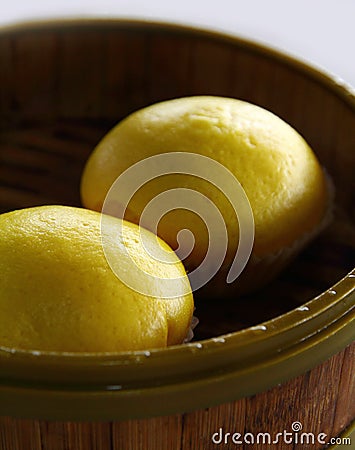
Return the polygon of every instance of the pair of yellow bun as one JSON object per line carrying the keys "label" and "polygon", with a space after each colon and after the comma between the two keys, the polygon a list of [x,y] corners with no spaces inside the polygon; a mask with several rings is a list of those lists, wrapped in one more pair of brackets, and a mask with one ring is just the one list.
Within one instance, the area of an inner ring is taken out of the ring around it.
{"label": "pair of yellow bun", "polygon": [[[142,212],[149,201],[172,188],[198,190],[220,209],[225,222],[228,238],[226,257],[218,274],[210,283],[221,293],[226,286],[225,278],[238,246],[239,238],[238,220],[230,203],[219,189],[202,179],[181,174],[155,178],[140,189],[129,204],[124,216],[129,222],[105,215],[106,232],[112,245],[110,251],[117,264],[116,272],[121,270],[129,280],[132,264],[141,269],[142,284],[146,273],[151,295],[133,289],[111,270],[102,246],[100,221],[103,216],[97,212],[76,208],[49,206],[11,212],[0,216],[0,269],[3,275],[0,285],[0,345],[19,348],[56,351],[105,351],[140,350],[182,343],[188,332],[193,312],[193,301],[184,267],[173,251],[177,246],[176,236],[179,230],[189,227],[196,239],[195,247],[184,262],[190,272],[200,265],[208,248],[208,234],[200,218],[192,211],[174,208],[162,218],[156,231],[162,239],[130,222],[139,223]],[[325,175],[310,147],[295,130],[273,114],[259,107],[236,99],[203,96],[177,99],[156,104],[131,114],[110,131],[97,146],[87,163],[82,177],[81,190],[83,205],[90,210],[101,211],[111,186],[122,173],[136,163],[150,156],[173,152],[193,153],[206,156],[220,163],[238,179],[249,200],[255,223],[255,241],[250,261],[244,274],[227,289],[232,295],[241,285],[244,293],[274,275],[320,230],[326,219],[330,201],[330,195]],[[168,256],[164,262],[154,259],[142,244],[141,232],[152,249],[161,247]],[[172,298],[160,280],[171,278],[179,295]],[[126,236],[124,242],[118,240],[114,230],[118,223]]]}

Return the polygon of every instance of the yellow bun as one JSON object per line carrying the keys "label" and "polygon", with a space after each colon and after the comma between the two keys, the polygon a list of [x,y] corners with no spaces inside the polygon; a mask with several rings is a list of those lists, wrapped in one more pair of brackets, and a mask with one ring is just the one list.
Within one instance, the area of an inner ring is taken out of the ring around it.
{"label": "yellow bun", "polygon": [[[82,177],[81,190],[83,204],[90,209],[100,210],[111,185],[120,174],[135,163],[150,156],[168,152],[192,152],[213,158],[230,170],[244,188],[252,208],[255,224],[255,239],[253,256],[264,258],[294,244],[299,239],[316,229],[326,215],[329,199],[325,176],[316,157],[307,143],[294,129],[278,117],[265,109],[237,99],[204,96],[183,98],[162,102],[135,112],[122,121],[107,134],[97,146],[87,163]],[[130,204],[125,217],[137,223],[146,204],[158,194],[174,187],[182,187],[198,190],[211,199],[219,208],[227,225],[229,240],[225,267],[230,263],[238,244],[238,222],[231,206],[222,193],[208,183],[192,176],[173,175],[153,180],[139,191]],[[187,267],[191,270],[201,262],[208,246],[208,235],[205,226],[195,214],[185,210],[176,210],[167,214],[162,220],[158,228],[158,235],[176,249],[176,233],[188,224],[197,240],[195,249],[186,261]]]}
{"label": "yellow bun", "polygon": [[[116,259],[118,270],[125,270],[130,274],[130,268],[138,261],[148,272],[176,280],[177,288],[186,293],[180,297],[165,299],[158,279],[154,279],[151,289],[156,295],[152,297],[132,290],[117,277],[108,264],[103,251],[100,224],[101,214],[83,209],[60,206],[44,206],[14,211],[0,216],[0,346],[45,351],[86,352],[105,352],[147,349],[181,343],[188,332],[193,310],[193,298],[183,266],[171,249],[157,237],[133,224],[111,217],[105,217],[105,232],[111,243],[110,252]],[[140,238],[141,231],[152,248],[158,247],[164,249],[168,264],[153,260],[141,245]],[[122,224],[122,239],[117,239],[115,233],[118,223]],[[123,248],[129,248],[128,254]],[[152,283],[148,276],[147,283]]]}

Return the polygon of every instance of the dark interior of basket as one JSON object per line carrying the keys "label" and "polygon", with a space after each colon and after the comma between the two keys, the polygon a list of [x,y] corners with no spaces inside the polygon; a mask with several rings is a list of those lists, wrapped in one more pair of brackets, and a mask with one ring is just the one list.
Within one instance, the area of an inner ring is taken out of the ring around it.
{"label": "dark interior of basket", "polygon": [[80,205],[79,186],[82,169],[89,155],[102,136],[119,120],[138,108],[161,100],[189,95],[211,94],[241,98],[267,108],[286,120],[306,138],[333,179],[336,188],[335,217],[330,227],[319,237],[273,282],[255,294],[231,302],[221,298],[206,302],[196,293],[196,314],[201,321],[195,332],[198,339],[219,335],[259,323],[296,307],[331,287],[353,268],[355,243],[354,222],[355,101],[320,75],[270,52],[245,43],[211,35],[169,28],[127,24],[121,25],[112,22],[63,25],[50,25],[0,32],[0,212],[44,204]]}

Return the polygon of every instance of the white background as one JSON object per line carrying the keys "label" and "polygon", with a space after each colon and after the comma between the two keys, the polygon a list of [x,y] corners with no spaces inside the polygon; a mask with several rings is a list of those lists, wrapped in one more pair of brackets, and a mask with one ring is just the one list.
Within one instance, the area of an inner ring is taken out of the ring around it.
{"label": "white background", "polygon": [[161,20],[192,25],[226,32],[263,43],[304,60],[355,87],[355,0],[203,0],[46,0],[1,0],[0,13],[0,25],[26,20],[62,17],[119,17]]}

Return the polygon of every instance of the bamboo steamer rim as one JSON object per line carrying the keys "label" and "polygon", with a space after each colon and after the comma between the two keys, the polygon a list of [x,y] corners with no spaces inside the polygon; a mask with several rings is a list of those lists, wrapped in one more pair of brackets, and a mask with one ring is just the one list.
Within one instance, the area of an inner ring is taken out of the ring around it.
{"label": "bamboo steamer rim", "polygon": [[[14,402],[14,414],[18,409],[20,397],[31,399],[42,397],[42,417],[61,417],[52,402],[64,393],[71,393],[70,399],[81,399],[84,392],[88,402],[115,400],[105,411],[90,412],[88,417],[105,418],[113,415],[117,418],[140,417],[139,405],[145,404],[144,416],[170,413],[218,404],[231,399],[254,394],[298,375],[322,362],[354,340],[355,298],[355,269],[329,289],[300,307],[253,327],[207,340],[161,349],[153,349],[149,352],[85,353],[28,352],[0,347],[0,364],[2,368],[0,390],[6,398],[19,397]],[[353,89],[340,80],[287,55],[262,45],[224,33],[160,22],[113,19],[75,19],[34,21],[0,27],[0,38],[8,33],[82,27],[86,30],[91,28],[152,29],[213,38],[216,42],[226,42],[278,61],[323,85],[355,112],[355,95]],[[157,395],[165,395],[167,400],[164,406],[154,400]],[[200,393],[209,391],[209,398],[205,400],[202,395],[194,397],[193,392],[197,389]],[[183,404],[179,399],[181,391],[190,396]],[[72,412],[74,418],[86,417],[86,412]]]}
{"label": "bamboo steamer rim", "polygon": [[31,19],[23,21],[0,25],[0,37],[9,33],[34,32],[39,32],[56,28],[57,30],[72,29],[78,30],[80,28],[86,30],[90,28],[110,28],[117,29],[117,25],[123,30],[136,29],[174,32],[204,37],[209,37],[221,42],[227,42],[261,55],[265,55],[295,69],[303,75],[306,75],[330,89],[335,93],[353,110],[355,110],[355,88],[341,78],[325,70],[319,66],[313,66],[305,60],[301,60],[285,52],[272,47],[265,44],[218,29],[205,28],[201,26],[193,25],[185,25],[180,23],[145,19],[94,17],[84,17],[67,16],[69,17],[57,18]]}

